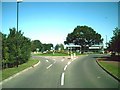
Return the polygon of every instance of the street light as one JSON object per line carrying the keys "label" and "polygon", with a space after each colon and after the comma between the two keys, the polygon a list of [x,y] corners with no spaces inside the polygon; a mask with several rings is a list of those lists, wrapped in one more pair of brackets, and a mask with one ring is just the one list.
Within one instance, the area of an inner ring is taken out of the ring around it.
{"label": "street light", "polygon": [[17,33],[18,31],[18,19],[19,17],[18,18],[19,12],[19,3],[23,1],[24,0],[17,0]]}
{"label": "street light", "polygon": [[[19,3],[23,1],[24,0],[17,0],[17,32],[18,34],[18,19],[19,17],[18,18],[19,12]],[[16,39],[17,39],[16,41],[16,51],[17,49],[16,56],[16,64],[18,68],[18,40],[17,42],[18,38],[17,34],[16,36],[17,36]]]}

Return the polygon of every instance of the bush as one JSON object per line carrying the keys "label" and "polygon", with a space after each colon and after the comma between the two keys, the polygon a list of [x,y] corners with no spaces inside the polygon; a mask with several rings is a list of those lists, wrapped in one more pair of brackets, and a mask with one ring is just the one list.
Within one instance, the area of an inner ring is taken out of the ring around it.
{"label": "bush", "polygon": [[2,61],[3,65],[2,66],[3,68],[7,68],[17,66],[18,68],[18,65],[26,62],[29,60],[31,52],[31,43],[30,39],[24,36],[23,35],[21,32],[22,31],[16,31],[16,29],[15,28],[9,29],[10,31],[10,35],[9,33],[7,37],[5,34],[2,34],[2,39],[3,37],[2,44]]}

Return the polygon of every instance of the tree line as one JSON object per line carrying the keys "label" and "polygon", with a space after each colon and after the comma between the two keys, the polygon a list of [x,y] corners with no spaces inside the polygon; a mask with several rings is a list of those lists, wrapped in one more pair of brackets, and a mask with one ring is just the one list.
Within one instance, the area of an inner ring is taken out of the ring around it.
{"label": "tree line", "polygon": [[72,31],[74,32],[68,33],[68,34],[66,38],[66,42],[65,40],[64,43],[69,45],[69,44],[73,43],[75,45],[80,45],[81,47],[81,53],[83,53],[87,47],[89,47],[93,45],[98,44],[98,45],[102,43],[103,41],[103,39],[100,34],[95,31],[95,30],[90,27],[86,26],[78,26]]}
{"label": "tree line", "polygon": [[[64,45],[62,44],[57,44],[54,48],[53,44],[49,43],[50,44],[41,43],[40,40],[31,40],[23,35],[23,32],[19,31],[18,31],[14,28],[8,30],[11,32],[7,35],[2,33],[0,33],[0,39],[2,43],[2,68],[5,68],[14,67],[27,62],[29,59],[31,55],[31,52],[40,51],[38,52],[50,51],[51,49],[61,51],[59,50],[64,50]],[[73,43],[77,45],[81,45],[82,49],[83,50],[86,45],[89,45],[90,46],[97,43],[100,43],[104,40],[101,37],[101,35],[97,33],[90,27],[86,26],[77,26],[73,31],[73,32],[68,34],[66,38],[65,44]]]}
{"label": "tree line", "polygon": [[[17,29],[15,28],[11,28],[13,29],[9,29],[9,33],[10,32],[8,35],[4,34],[1,32],[0,33],[0,44],[2,47],[0,49],[2,52],[0,53],[2,57],[1,58],[2,66],[3,70],[5,68],[17,67],[21,64],[25,63],[30,59],[31,53],[32,52],[36,52],[38,48],[38,52],[51,51],[49,50],[53,49],[53,44],[51,43],[48,44],[44,43],[44,44],[39,41],[41,40],[32,40],[28,38],[23,35],[23,32],[15,30]],[[64,46],[61,44],[57,44],[54,49],[57,50],[61,47],[61,49],[64,49]]]}
{"label": "tree line", "polygon": [[21,31],[16,31],[16,29],[14,28],[10,29],[9,28],[10,33],[8,35],[0,33],[2,35],[0,35],[2,39],[2,68],[6,68],[13,67],[17,66],[18,68],[18,65],[22,64],[28,61],[30,57],[31,49],[31,40],[29,38],[25,37]]}
{"label": "tree line", "polygon": [[120,55],[120,29],[116,27],[114,31],[113,32],[113,36],[109,42],[108,44],[108,48],[107,49],[113,53],[116,54]]}
{"label": "tree line", "polygon": [[[64,41],[64,44],[68,44],[68,45],[72,43],[72,44],[76,45],[80,45],[81,47],[82,54],[87,46],[88,47],[89,47],[93,45],[98,44],[98,45],[102,43],[103,43],[103,39],[102,36],[93,29],[91,27],[85,26],[78,26],[72,31],[74,32],[68,33],[68,34],[66,38],[66,41]],[[113,32],[113,36],[109,42],[110,43],[106,43],[108,44],[107,50],[110,52],[114,53],[116,56],[116,54],[120,55],[120,30],[117,26]]]}
{"label": "tree line", "polygon": [[[62,44],[58,44],[54,47],[52,43],[46,44],[41,43],[40,40],[32,40],[28,38],[23,35],[23,32],[19,31],[15,31],[17,30],[14,28],[8,30],[11,32],[7,35],[0,32],[0,44],[2,47],[0,50],[3,52],[1,53],[0,53],[2,57],[1,61],[2,63],[2,68],[17,67],[18,67],[18,65],[25,63],[28,61],[31,55],[31,52],[33,52],[40,51],[38,52],[50,51],[51,49],[58,50],[64,50],[64,45]],[[77,26],[73,31],[73,32],[67,34],[66,41],[64,41],[64,44],[68,44],[68,45],[72,43],[76,45],[80,45],[81,46],[81,50],[83,53],[86,46],[91,46],[95,44],[99,44],[103,42],[103,39],[100,34],[95,31],[95,30],[90,27],[86,26]],[[113,36],[108,44],[108,50],[116,53],[120,54],[120,30],[119,28],[115,28],[115,30],[113,32]]]}
{"label": "tree line", "polygon": [[53,47],[53,44],[43,44],[38,40],[33,40],[32,42],[32,40],[28,38],[23,35],[23,32],[19,31],[18,31],[14,28],[11,29],[9,29],[9,33],[8,35],[4,34],[1,31],[0,34],[0,46],[1,44],[2,48],[0,48],[2,52],[1,53],[2,58],[1,56],[2,69],[7,68],[16,67],[14,66],[18,67],[21,64],[25,63],[29,60],[31,56],[31,52],[32,52],[36,51],[37,47],[41,52],[43,51],[52,49],[50,48]]}
{"label": "tree line", "polygon": [[[50,48],[54,46],[53,45],[52,43],[47,44],[45,42],[44,44],[39,41],[41,40],[34,40],[32,41],[31,42],[31,51],[34,52],[38,51],[39,52],[43,52],[48,50],[48,51],[52,49]],[[38,50],[37,51],[37,49],[38,49]]]}

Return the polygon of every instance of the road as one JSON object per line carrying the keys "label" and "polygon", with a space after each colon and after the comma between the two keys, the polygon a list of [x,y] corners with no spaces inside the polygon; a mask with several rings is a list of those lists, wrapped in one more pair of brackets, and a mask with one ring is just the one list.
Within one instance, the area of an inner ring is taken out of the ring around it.
{"label": "road", "polygon": [[74,59],[71,59],[67,56],[63,57],[63,56],[54,57],[48,56],[43,57],[39,56],[35,56],[32,58],[36,58],[40,60],[41,62],[38,66],[23,73],[4,83],[3,83],[2,87],[5,88],[118,88],[118,84],[120,85],[118,81],[108,74],[102,69],[99,66],[96,62],[95,59],[100,55],[83,55],[85,56],[80,56]]}

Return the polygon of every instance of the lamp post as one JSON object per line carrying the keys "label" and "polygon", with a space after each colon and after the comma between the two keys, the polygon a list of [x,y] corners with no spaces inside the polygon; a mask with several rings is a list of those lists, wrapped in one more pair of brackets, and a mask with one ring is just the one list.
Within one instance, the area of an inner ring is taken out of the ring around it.
{"label": "lamp post", "polygon": [[18,31],[18,22],[19,16],[18,18],[19,14],[19,3],[23,1],[24,0],[17,0],[17,33]]}
{"label": "lamp post", "polygon": [[[17,33],[16,34],[18,34],[18,25],[19,27],[18,23],[19,19],[18,21],[19,17],[19,3],[23,1],[21,0],[17,0]],[[18,36],[16,35],[16,51],[17,49],[16,54],[16,64],[18,68],[18,43],[17,39],[18,41]]]}

